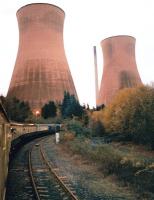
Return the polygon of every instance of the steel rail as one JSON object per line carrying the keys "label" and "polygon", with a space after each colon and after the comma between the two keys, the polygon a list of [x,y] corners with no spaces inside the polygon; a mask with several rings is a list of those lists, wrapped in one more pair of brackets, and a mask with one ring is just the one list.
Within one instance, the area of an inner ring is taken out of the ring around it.
{"label": "steel rail", "polygon": [[29,150],[28,164],[30,177],[31,179],[33,189],[36,200],[41,200],[41,199],[38,192],[34,178],[32,170],[31,155],[31,153],[33,148],[32,146],[31,150]]}
{"label": "steel rail", "polygon": [[49,163],[49,162],[46,158],[45,154],[44,154],[42,149],[42,145],[41,144],[40,150],[42,157],[45,163],[46,164],[50,171],[55,177],[63,188],[69,195],[72,199],[73,200],[79,200],[67,186],[60,178],[56,172],[54,171]]}

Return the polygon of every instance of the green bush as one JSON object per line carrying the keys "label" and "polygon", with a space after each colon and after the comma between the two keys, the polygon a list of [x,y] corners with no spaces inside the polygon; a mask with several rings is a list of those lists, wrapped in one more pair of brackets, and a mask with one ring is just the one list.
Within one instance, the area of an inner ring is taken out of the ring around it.
{"label": "green bush", "polygon": [[25,120],[27,121],[25,122],[33,123],[48,124],[55,124],[53,123],[58,124],[59,124],[63,123],[63,119],[62,118],[58,116],[56,117],[52,117],[45,119],[44,118],[40,116],[36,118],[36,116],[31,116]]}
{"label": "green bush", "polygon": [[100,137],[104,135],[105,133],[105,129],[103,125],[100,121],[96,121],[92,120],[90,124],[90,127],[92,132],[92,136],[97,137],[95,136],[99,137],[100,135]]}
{"label": "green bush", "polygon": [[91,136],[91,130],[88,128],[83,126],[82,122],[76,120],[73,120],[69,121],[67,125],[67,129],[75,133],[76,136]]}

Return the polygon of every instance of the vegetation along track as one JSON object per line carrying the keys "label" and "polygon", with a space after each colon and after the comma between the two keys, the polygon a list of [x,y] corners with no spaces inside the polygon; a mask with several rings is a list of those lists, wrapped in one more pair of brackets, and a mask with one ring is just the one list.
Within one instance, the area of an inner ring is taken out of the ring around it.
{"label": "vegetation along track", "polygon": [[[78,199],[74,190],[73,189],[66,176],[61,175],[60,170],[56,167],[49,161],[44,153],[41,146],[45,141],[44,137],[43,139],[36,140],[24,146],[23,150],[21,151],[20,155],[17,155],[20,161],[18,166],[15,167],[16,170],[11,169],[13,173],[13,171],[20,171],[18,178],[20,182],[20,187],[16,182],[12,189],[11,182],[10,181],[10,186],[8,182],[8,187],[9,189],[11,185],[12,190],[8,189],[8,193],[7,194],[6,199],[12,200],[19,199],[23,199],[27,200],[31,199],[44,200],[48,199],[49,200],[76,200]],[[15,188],[15,185],[16,185],[17,188]],[[22,160],[21,158],[22,155]]]}

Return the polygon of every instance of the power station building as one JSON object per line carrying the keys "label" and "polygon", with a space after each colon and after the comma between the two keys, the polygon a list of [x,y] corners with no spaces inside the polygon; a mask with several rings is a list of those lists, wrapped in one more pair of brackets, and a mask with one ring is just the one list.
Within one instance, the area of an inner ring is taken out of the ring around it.
{"label": "power station building", "polygon": [[40,109],[43,105],[51,100],[53,101],[60,102],[62,101],[64,94],[64,90],[74,95],[77,99],[77,95],[68,64],[66,57],[64,48],[63,35],[63,29],[65,13],[62,9],[56,6],[51,4],[41,3],[35,3],[33,4],[29,4],[20,8],[17,12],[17,16],[19,29],[19,46],[15,65],[11,81],[8,92],[8,96],[15,97],[21,100],[29,102],[29,104],[32,110]]}
{"label": "power station building", "polygon": [[137,68],[135,56],[135,41],[136,41],[134,37],[123,35],[119,36],[116,36],[110,37],[101,41],[101,45],[103,54],[104,65],[103,70],[103,74],[101,82],[100,91],[99,89],[98,105],[102,105],[103,104],[108,105],[112,100],[119,90],[125,88],[134,87],[142,84]]}

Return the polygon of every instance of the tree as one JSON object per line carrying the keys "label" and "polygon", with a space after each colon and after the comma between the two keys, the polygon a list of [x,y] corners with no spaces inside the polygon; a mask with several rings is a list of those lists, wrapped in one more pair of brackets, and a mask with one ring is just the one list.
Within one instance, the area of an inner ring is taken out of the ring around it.
{"label": "tree", "polygon": [[65,91],[64,94],[64,96],[61,107],[61,112],[62,116],[66,116],[67,112],[66,114],[66,110],[69,106],[70,100],[70,94],[69,93]]}
{"label": "tree", "polygon": [[55,117],[57,114],[57,108],[54,102],[53,101],[49,101],[49,103],[44,105],[42,108],[42,112],[41,113],[42,117],[46,119],[50,117]]}
{"label": "tree", "polygon": [[2,96],[1,95],[1,100],[3,104],[9,118],[11,120],[19,122],[25,122],[26,119],[31,115],[32,115],[28,102],[21,101],[15,97],[6,97],[6,98]]}
{"label": "tree", "polygon": [[143,86],[135,88],[127,89],[122,90],[115,98],[111,104],[104,109],[103,114],[103,122],[105,127],[108,132],[115,133],[126,134],[126,135],[130,134],[132,136],[133,140],[137,142],[154,144],[154,87],[146,86]]}
{"label": "tree", "polygon": [[103,104],[96,107],[97,112],[98,111],[101,110],[105,108],[105,105]]}
{"label": "tree", "polygon": [[83,108],[76,99],[74,95],[71,95],[67,92],[65,92],[64,95],[64,97],[61,108],[61,112],[63,117],[71,117],[76,116],[81,117],[83,113]]}
{"label": "tree", "polygon": [[90,120],[89,127],[91,128],[92,132],[92,136],[103,136],[105,133],[104,124],[103,126],[102,119],[103,114],[102,110],[98,111],[94,111],[91,113],[90,114]]}

